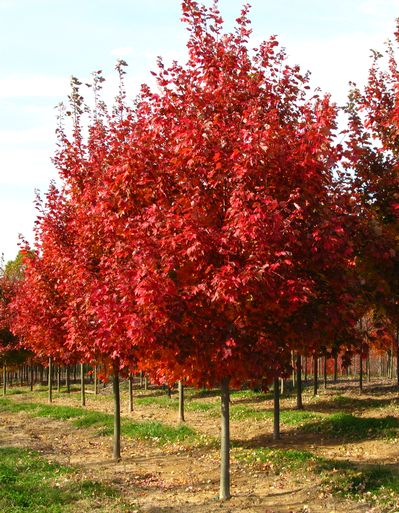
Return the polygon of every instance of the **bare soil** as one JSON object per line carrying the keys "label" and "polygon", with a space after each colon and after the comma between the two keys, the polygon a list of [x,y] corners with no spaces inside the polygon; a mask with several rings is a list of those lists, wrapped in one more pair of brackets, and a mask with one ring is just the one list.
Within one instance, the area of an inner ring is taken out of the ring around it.
{"label": "bare soil", "polygon": [[[82,478],[99,480],[119,488],[124,496],[137,503],[140,513],[305,513],[381,513],[383,509],[333,496],[322,489],[320,477],[311,472],[306,475],[289,471],[277,474],[265,466],[247,464],[233,458],[231,472],[233,498],[225,502],[218,501],[218,450],[207,447],[192,447],[176,444],[161,447],[147,442],[123,438],[123,460],[117,463],[111,460],[111,437],[100,436],[95,429],[75,429],[70,422],[31,417],[25,412],[15,413],[3,413],[0,419],[0,446],[14,446],[35,449],[50,460],[78,466]],[[272,441],[270,420],[245,419],[231,422],[232,439],[250,447],[270,447],[306,449],[329,458],[342,459],[361,464],[375,463],[388,465],[399,470],[399,445],[391,440],[368,440],[339,444],[336,439],[329,439],[320,434],[302,433],[289,426],[282,426],[282,439],[277,443]],[[331,411],[330,394],[345,393],[346,397],[361,398],[356,414],[374,417],[391,415],[398,417],[397,391],[382,384],[378,396],[379,406],[365,408],[376,396],[376,391],[370,387],[360,396],[354,385],[346,384],[321,392],[317,400],[305,395],[305,406],[322,411]],[[131,419],[155,419],[171,425],[177,425],[177,412],[173,409],[154,405],[136,406]],[[186,423],[197,431],[215,437],[219,434],[219,419],[205,412],[186,412]],[[87,397],[87,408],[112,412],[112,401],[103,389],[101,398]],[[56,395],[54,403],[58,405],[79,405],[79,393]],[[294,408],[294,399],[282,400],[282,409]],[[272,409],[271,400],[252,406],[262,409]],[[14,400],[28,401],[27,394],[10,396]],[[46,402],[45,396],[29,395],[30,400]],[[205,401],[218,401],[216,396]],[[236,398],[236,402],[249,400]],[[122,406],[126,409],[126,397]],[[144,395],[143,390],[135,393]]]}

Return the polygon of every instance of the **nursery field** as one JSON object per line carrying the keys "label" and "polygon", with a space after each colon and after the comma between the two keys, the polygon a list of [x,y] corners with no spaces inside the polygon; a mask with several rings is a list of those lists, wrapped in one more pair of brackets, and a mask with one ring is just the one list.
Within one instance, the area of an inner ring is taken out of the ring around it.
{"label": "nursery field", "polygon": [[[294,397],[287,391],[281,401],[281,440],[274,442],[272,437],[273,417],[272,395],[245,390],[233,392],[231,398],[232,470],[232,499],[221,503],[217,498],[219,473],[219,391],[186,390],[186,423],[180,426],[177,420],[178,401],[175,392],[170,398],[163,389],[135,390],[133,413],[122,415],[122,461],[115,463],[111,456],[112,414],[112,392],[106,387],[97,395],[88,396],[86,408],[81,408],[79,390],[55,392],[53,404],[47,404],[46,391],[38,386],[32,393],[17,387],[9,389],[7,396],[0,399],[0,511],[35,513],[43,512],[186,513],[221,513],[390,512],[399,511],[399,405],[397,390],[387,383],[375,381],[365,385],[364,393],[360,396],[355,384],[348,382],[332,385],[314,398],[306,388],[304,395],[305,411],[295,411]],[[127,392],[122,384],[122,407],[127,411]]]}

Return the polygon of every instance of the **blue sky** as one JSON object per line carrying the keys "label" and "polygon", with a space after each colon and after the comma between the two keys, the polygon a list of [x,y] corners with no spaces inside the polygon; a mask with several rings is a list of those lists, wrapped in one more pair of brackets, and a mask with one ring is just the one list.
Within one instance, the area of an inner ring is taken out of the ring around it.
{"label": "blue sky", "polygon": [[[56,105],[67,98],[70,76],[75,75],[87,82],[93,70],[102,69],[108,79],[105,95],[110,102],[116,93],[116,78],[113,70],[117,58],[124,58],[129,64],[127,80],[128,94],[133,97],[141,83],[150,81],[149,70],[154,69],[157,54],[167,59],[183,60],[185,55],[186,30],[180,19],[180,0],[0,0],[0,249],[6,260],[16,257],[19,232],[30,240],[35,215],[33,205],[34,189],[46,190],[50,179],[57,177],[50,160],[55,148]],[[345,101],[348,80],[362,83],[367,75],[370,48],[382,49],[384,41],[392,35],[399,12],[399,0],[337,0],[330,2],[319,0],[252,0],[253,45],[273,34],[277,34],[282,45],[286,47],[291,60],[312,71],[312,84],[332,93],[338,104]],[[242,6],[242,0],[219,0],[219,6],[226,23],[226,29],[230,29]]]}

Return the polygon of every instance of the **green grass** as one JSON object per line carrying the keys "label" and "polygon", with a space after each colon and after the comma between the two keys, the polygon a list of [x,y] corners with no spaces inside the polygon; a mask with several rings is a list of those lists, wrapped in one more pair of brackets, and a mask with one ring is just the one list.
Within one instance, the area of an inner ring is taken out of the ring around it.
{"label": "green grass", "polygon": [[[59,420],[71,420],[72,424],[77,428],[88,427],[98,428],[102,435],[110,435],[113,431],[113,415],[84,409],[75,407],[51,405],[45,405],[37,403],[18,403],[8,399],[0,398],[0,411],[17,412],[24,411],[35,417],[47,417]],[[129,437],[147,440],[161,444],[181,442],[195,442],[197,434],[187,426],[183,425],[176,427],[170,426],[154,421],[144,421],[136,422],[123,418],[121,424],[122,434]]]}
{"label": "green grass", "polygon": [[220,410],[220,406],[219,403],[213,403],[194,400],[190,400],[185,402],[185,408],[187,411],[200,412],[209,412],[213,414],[218,414]]}
{"label": "green grass", "polygon": [[399,420],[394,417],[390,416],[376,418],[364,417],[359,417],[349,413],[342,412],[339,412],[323,417],[316,421],[303,425],[302,429],[309,432],[315,432],[324,434],[333,437],[358,440],[381,437],[383,438],[387,437],[391,438],[397,436],[399,432]]}
{"label": "green grass", "polygon": [[48,461],[33,451],[17,448],[1,447],[0,452],[0,511],[10,513],[73,513],[77,511],[120,512],[125,511],[128,506],[120,501],[119,492],[115,489],[98,482],[85,480],[81,481],[73,478],[77,476],[77,470],[71,467],[62,466]]}
{"label": "green grass", "polygon": [[[267,448],[245,449],[238,447],[233,449],[233,455],[237,460],[244,461],[249,464],[261,465],[264,470],[279,474],[286,471],[291,472],[311,472],[321,477],[321,487],[332,494],[350,498],[354,500],[364,502],[366,501],[379,506],[396,508],[399,503],[399,475],[397,471],[385,466],[366,465],[360,466],[348,461],[332,460],[317,456],[310,451],[294,449],[275,449]],[[383,510],[386,511],[397,511],[395,509]]]}
{"label": "green grass", "polygon": [[323,479],[323,487],[333,494],[350,498],[362,502],[366,501],[372,504],[394,509],[385,509],[382,511],[397,511],[397,506],[399,503],[399,477],[398,472],[388,467],[379,465],[369,465],[360,467],[348,462],[336,462],[325,460],[318,465],[318,470],[322,473]]}
{"label": "green grass", "polygon": [[[142,406],[159,406],[165,408],[169,408],[177,411],[179,404],[176,395],[170,398],[166,395],[152,396],[143,396],[135,398],[135,404]],[[191,394],[186,394],[185,403],[185,411],[219,413],[220,407],[219,403],[212,402],[208,402],[191,398]]]}
{"label": "green grass", "polygon": [[303,425],[324,417],[322,414],[311,411],[303,410],[284,410],[280,412],[280,419],[282,423],[290,426],[294,426]]}
{"label": "green grass", "polygon": [[166,395],[162,395],[158,396],[144,396],[133,398],[137,405],[148,406],[157,405],[163,407],[171,408],[177,410],[178,408],[178,401],[174,398],[170,398]]}
{"label": "green grass", "polygon": [[243,389],[245,390],[231,391],[231,398],[234,399],[248,399],[256,401],[265,400],[269,399],[272,397],[270,393],[260,392],[262,391],[257,391],[249,389]]}
{"label": "green grass", "polygon": [[255,463],[269,466],[274,472],[279,473],[285,470],[291,470],[308,469],[310,465],[314,465],[320,459],[309,451],[294,449],[273,449],[263,447],[249,450],[247,449],[236,449],[233,454],[237,459],[245,461],[251,464]]}

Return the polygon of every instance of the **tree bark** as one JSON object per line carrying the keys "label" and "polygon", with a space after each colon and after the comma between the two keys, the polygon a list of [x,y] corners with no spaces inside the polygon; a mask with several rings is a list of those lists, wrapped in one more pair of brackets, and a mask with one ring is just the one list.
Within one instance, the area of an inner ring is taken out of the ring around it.
{"label": "tree bark", "polygon": [[300,353],[296,353],[296,383],[297,399],[297,403],[296,408],[299,410],[303,410],[302,391],[302,364],[301,357]]}
{"label": "tree bark", "polygon": [[84,365],[82,362],[80,365],[80,369],[81,387],[81,405],[83,408],[86,404],[85,389],[85,380],[84,369]]}
{"label": "tree bark", "polygon": [[323,366],[324,384],[324,389],[328,388],[327,387],[327,357],[325,354],[323,361]]}
{"label": "tree bark", "polygon": [[273,410],[274,414],[273,431],[273,439],[276,440],[280,439],[280,395],[279,378],[274,378],[274,401],[273,405],[274,409]]}
{"label": "tree bark", "polygon": [[366,362],[366,368],[367,380],[369,384],[371,381],[371,376],[370,355],[368,351]]}
{"label": "tree bark", "polygon": [[59,364],[57,367],[57,391],[60,392],[61,392],[61,368]]}
{"label": "tree bark", "polygon": [[296,381],[296,368],[295,370],[296,362],[295,352],[293,350],[291,353],[292,375],[292,388],[295,389]]}
{"label": "tree bark", "polygon": [[5,362],[3,365],[3,396],[5,396],[7,392],[7,366]]}
{"label": "tree bark", "polygon": [[94,395],[98,395],[98,382],[97,369],[97,365],[95,365],[94,368]]}
{"label": "tree bark", "polygon": [[53,398],[52,391],[53,390],[52,387],[53,383],[52,382],[52,359],[53,358],[49,357],[48,372],[48,402],[51,403],[52,403]]}
{"label": "tree bark", "polygon": [[399,387],[399,328],[397,328],[396,331],[396,358],[397,356],[396,365],[396,372],[397,384]]}
{"label": "tree bark", "polygon": [[33,365],[30,365],[30,391],[33,391],[34,383],[34,369]]}
{"label": "tree bark", "polygon": [[133,401],[133,374],[129,373],[128,384],[128,412],[131,413],[132,413],[134,408]]}
{"label": "tree bark", "polygon": [[230,490],[230,435],[229,412],[230,399],[229,382],[229,378],[223,378],[221,382],[221,456],[220,479],[220,491],[219,496],[220,500],[226,500],[231,497]]}
{"label": "tree bark", "polygon": [[363,391],[363,361],[362,357],[363,347],[363,342],[361,342],[359,360],[359,390],[361,394]]}
{"label": "tree bark", "polygon": [[121,460],[121,428],[120,405],[120,399],[119,376],[119,366],[118,362],[114,362],[113,367],[113,386],[114,408],[114,423],[113,446],[113,459],[117,461]]}
{"label": "tree bark", "polygon": [[338,357],[336,353],[334,356],[334,383],[337,383],[338,375]]}
{"label": "tree bark", "polygon": [[305,386],[307,384],[308,378],[308,358],[309,357],[305,356],[305,370],[304,368],[305,374],[304,378],[305,382]]}
{"label": "tree bark", "polygon": [[313,382],[314,388],[313,395],[316,396],[317,396],[318,392],[318,358],[315,356],[314,355],[313,362]]}
{"label": "tree bark", "polygon": [[69,395],[70,391],[70,367],[71,366],[67,365],[66,370],[66,384],[67,392]]}
{"label": "tree bark", "polygon": [[185,422],[184,411],[184,386],[181,380],[180,382],[179,380],[178,385],[179,407],[179,411],[178,420],[180,423]]}

